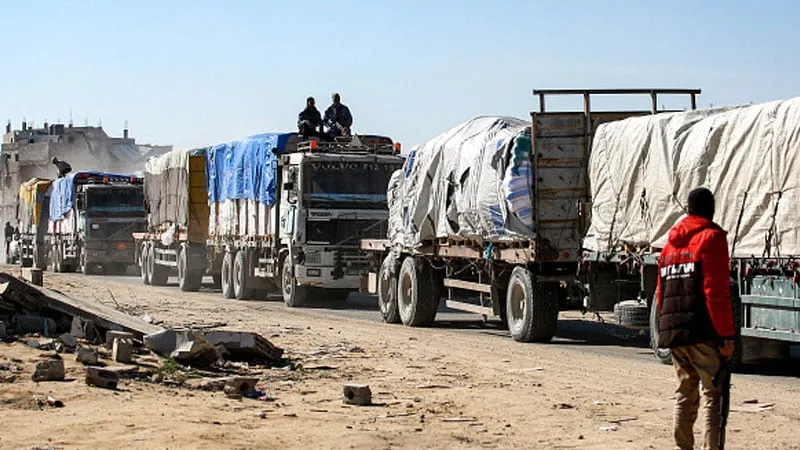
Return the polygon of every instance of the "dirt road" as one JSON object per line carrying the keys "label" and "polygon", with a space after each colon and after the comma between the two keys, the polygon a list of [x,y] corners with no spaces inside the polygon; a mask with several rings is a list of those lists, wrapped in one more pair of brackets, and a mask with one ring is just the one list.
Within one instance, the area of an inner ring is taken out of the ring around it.
{"label": "dirt road", "polygon": [[[552,345],[520,344],[502,336],[500,331],[477,327],[474,322],[442,328],[413,329],[337,315],[323,309],[288,310],[279,302],[239,302],[208,292],[185,294],[176,289],[144,287],[127,281],[47,273],[44,284],[70,295],[89,297],[136,315],[147,313],[168,326],[226,323],[226,328],[259,332],[287,351],[287,356],[303,366],[299,370],[263,369],[259,386],[273,401],[229,400],[223,394],[125,379],[117,392],[87,387],[80,378],[81,368],[67,356],[69,381],[35,383],[29,380],[36,351],[19,343],[0,345],[0,364],[22,369],[14,383],[0,385],[0,409],[3,419],[0,448],[215,448],[445,448],[668,449],[670,444],[673,373],[671,368],[653,362],[638,345],[576,345],[576,336],[569,336]],[[800,382],[795,378],[735,375],[728,448],[800,449],[800,434],[795,430],[800,416]],[[359,407],[342,405],[341,386],[350,381],[370,384],[377,406]],[[37,408],[33,396],[54,396],[66,403],[64,408]]]}

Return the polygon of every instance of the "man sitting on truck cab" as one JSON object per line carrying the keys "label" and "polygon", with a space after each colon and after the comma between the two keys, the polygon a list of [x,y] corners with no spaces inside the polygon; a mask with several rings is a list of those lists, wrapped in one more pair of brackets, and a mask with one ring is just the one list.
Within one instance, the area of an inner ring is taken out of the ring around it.
{"label": "man sitting on truck cab", "polygon": [[332,96],[332,105],[325,111],[324,120],[325,125],[329,128],[327,132],[328,136],[332,138],[340,136],[349,136],[351,132],[351,128],[353,121],[351,113],[348,107],[341,103],[341,99],[339,93],[334,93]]}
{"label": "man sitting on truck cab", "polygon": [[304,110],[299,113],[298,120],[298,131],[304,141],[305,140],[311,137],[318,137],[322,134],[323,128],[323,123],[321,114],[315,106],[315,101],[314,97],[308,97],[306,107]]}
{"label": "man sitting on truck cab", "polygon": [[688,215],[671,229],[667,243],[660,255],[658,263],[659,275],[656,295],[658,312],[658,348],[670,348],[678,380],[673,430],[676,449],[692,449],[694,445],[693,426],[696,419],[700,400],[697,384],[702,384],[703,408],[705,414],[704,449],[717,449],[720,429],[720,414],[721,388],[714,385],[713,379],[721,367],[723,359],[730,360],[734,352],[735,331],[731,303],[728,246],[725,231],[713,221],[715,206],[714,196],[707,188],[697,188],[690,193],[688,199]]}
{"label": "man sitting on truck cab", "polygon": [[65,175],[72,171],[71,165],[66,162],[67,161],[62,161],[55,157],[52,157],[52,163],[57,166],[58,172],[58,178],[64,178]]}

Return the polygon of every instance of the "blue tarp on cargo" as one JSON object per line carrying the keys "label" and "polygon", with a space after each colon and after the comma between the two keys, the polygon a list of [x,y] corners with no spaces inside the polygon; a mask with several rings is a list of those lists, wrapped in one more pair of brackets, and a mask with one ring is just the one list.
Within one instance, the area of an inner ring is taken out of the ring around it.
{"label": "blue tarp on cargo", "polygon": [[214,146],[207,151],[207,186],[209,202],[220,202],[231,199],[251,199],[270,206],[275,202],[275,173],[277,165],[277,159],[273,149],[277,148],[278,153],[283,152],[292,133],[266,133],[249,137],[241,140]]}
{"label": "blue tarp on cargo", "polygon": [[73,208],[74,200],[74,193],[75,177],[90,177],[125,178],[131,178],[131,175],[121,174],[115,174],[99,172],[78,172],[67,175],[65,178],[58,178],[53,181],[51,188],[51,195],[49,209],[49,221],[57,221],[65,218],[68,212]]}

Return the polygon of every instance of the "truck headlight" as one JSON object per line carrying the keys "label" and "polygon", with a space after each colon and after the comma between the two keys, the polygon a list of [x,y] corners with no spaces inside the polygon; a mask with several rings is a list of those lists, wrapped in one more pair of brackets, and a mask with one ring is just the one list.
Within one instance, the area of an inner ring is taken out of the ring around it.
{"label": "truck headlight", "polygon": [[91,224],[92,231],[93,230],[98,230],[100,229],[100,225],[95,223]]}

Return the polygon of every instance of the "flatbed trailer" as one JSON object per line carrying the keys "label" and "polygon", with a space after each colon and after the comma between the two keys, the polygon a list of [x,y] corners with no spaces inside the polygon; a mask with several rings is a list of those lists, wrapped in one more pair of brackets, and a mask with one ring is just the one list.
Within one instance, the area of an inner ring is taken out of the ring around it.
{"label": "flatbed trailer", "polygon": [[[594,131],[599,124],[635,116],[666,112],[658,109],[658,95],[687,95],[694,110],[699,89],[606,89],[602,90],[534,90],[533,94],[539,99],[539,111],[531,113],[531,165],[534,175],[534,216],[537,238],[507,243],[445,238],[420,243],[412,248],[382,240],[361,240],[361,249],[371,254],[371,270],[364,275],[363,290],[377,295],[384,321],[412,326],[430,326],[434,321],[440,299],[444,297],[447,307],[488,316],[498,316],[506,323],[513,339],[526,342],[546,342],[551,340],[556,330],[559,310],[584,308],[588,294],[577,276],[582,260],[582,242],[589,220],[590,195],[587,170]],[[636,111],[597,111],[592,108],[592,95],[650,95],[651,109]],[[545,104],[549,96],[582,96],[584,109],[579,112],[548,111]]]}

